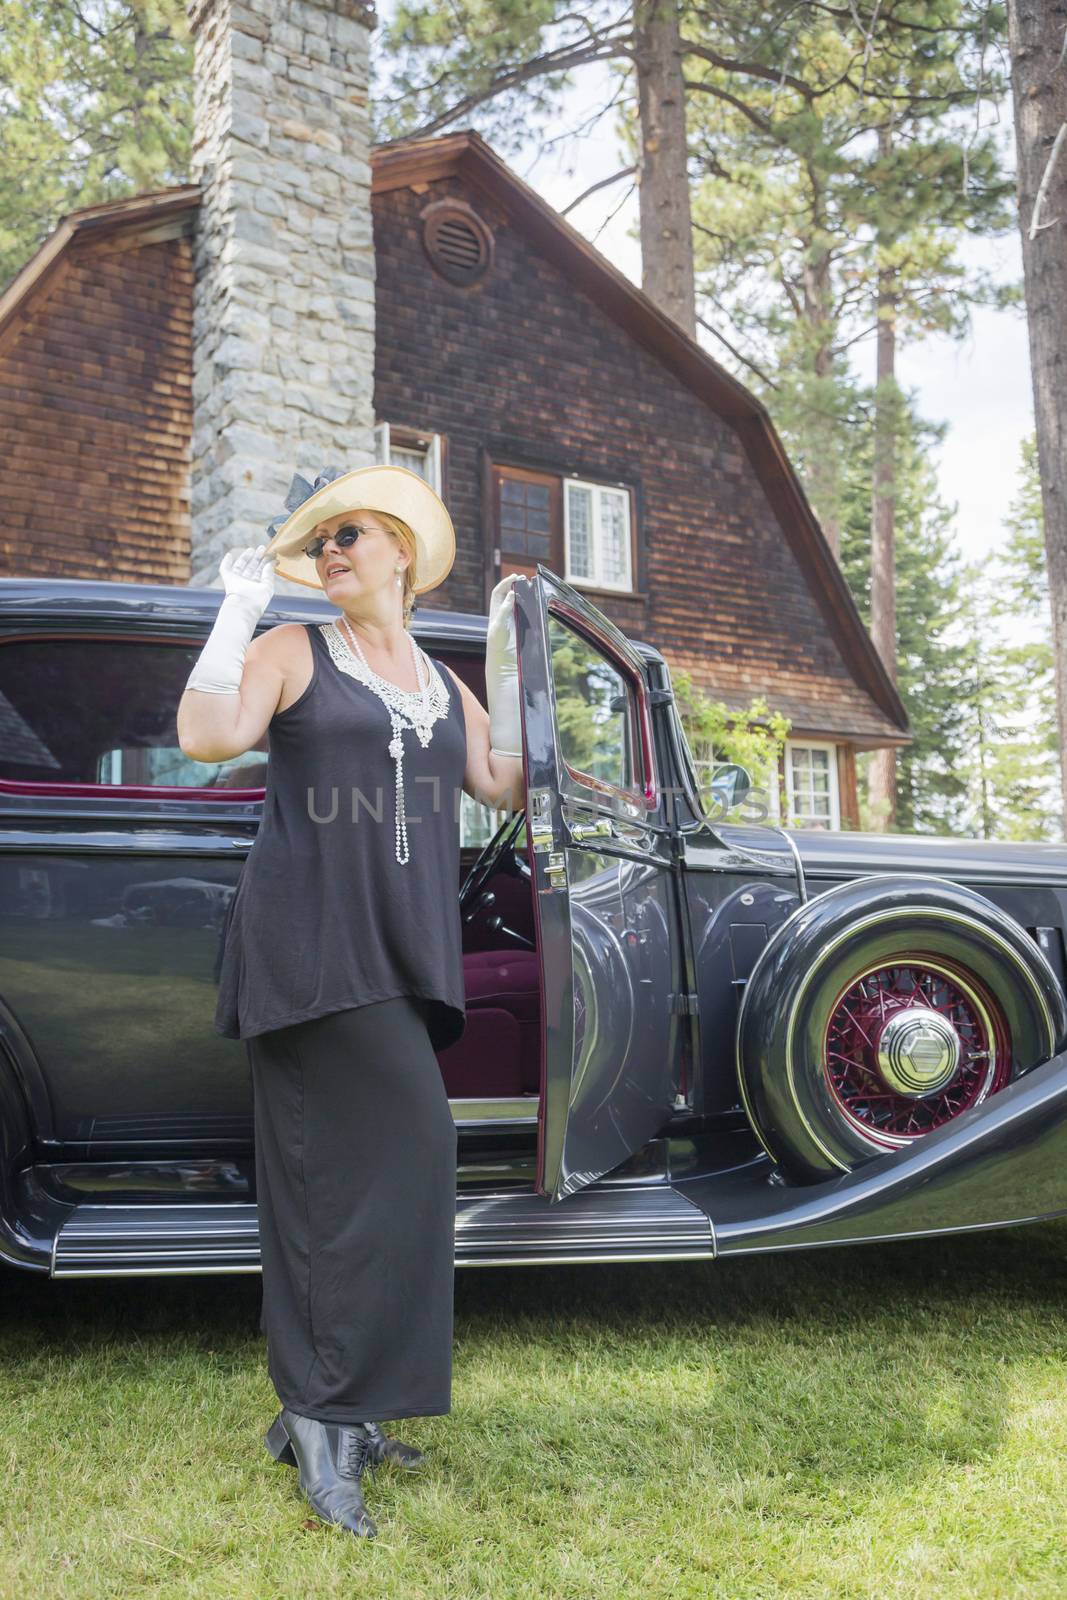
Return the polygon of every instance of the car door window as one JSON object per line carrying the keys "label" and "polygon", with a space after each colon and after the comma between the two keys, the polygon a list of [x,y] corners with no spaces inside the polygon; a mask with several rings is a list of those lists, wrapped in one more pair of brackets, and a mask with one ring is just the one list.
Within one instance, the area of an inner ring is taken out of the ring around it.
{"label": "car door window", "polygon": [[262,788],[266,781],[267,736],[249,751],[228,761],[206,763],[192,760],[179,749],[176,721],[178,704],[203,645],[108,639],[42,638],[7,641],[0,648],[0,782],[225,790]]}
{"label": "car door window", "polygon": [[573,776],[598,788],[605,786],[632,794],[642,788],[636,729],[635,693],[629,678],[600,649],[550,612],[548,632],[560,752]]}

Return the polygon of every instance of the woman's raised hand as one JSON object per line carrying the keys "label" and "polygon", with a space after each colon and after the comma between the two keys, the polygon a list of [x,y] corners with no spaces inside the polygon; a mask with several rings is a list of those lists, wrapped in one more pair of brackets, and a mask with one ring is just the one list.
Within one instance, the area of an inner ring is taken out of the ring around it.
{"label": "woman's raised hand", "polygon": [[275,590],[276,557],[263,557],[266,544],[229,550],[222,559],[219,570],[226,594],[239,596],[258,618],[270,602]]}

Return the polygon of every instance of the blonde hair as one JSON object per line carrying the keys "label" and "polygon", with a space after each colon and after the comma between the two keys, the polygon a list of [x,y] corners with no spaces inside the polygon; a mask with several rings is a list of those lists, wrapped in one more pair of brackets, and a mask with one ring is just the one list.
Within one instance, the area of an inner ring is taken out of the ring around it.
{"label": "blonde hair", "polygon": [[417,549],[415,537],[411,528],[405,521],[392,513],[371,508],[366,509],[374,509],[374,514],[394,536],[402,547],[410,556],[410,560],[403,572],[403,623],[406,628],[416,606],[415,585],[417,581]]}

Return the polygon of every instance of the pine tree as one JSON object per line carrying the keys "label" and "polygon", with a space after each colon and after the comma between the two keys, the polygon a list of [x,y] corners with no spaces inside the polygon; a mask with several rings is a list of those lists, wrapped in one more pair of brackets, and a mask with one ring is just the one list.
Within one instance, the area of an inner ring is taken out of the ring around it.
{"label": "pine tree", "polygon": [[1008,518],[1008,538],[975,581],[976,592],[984,603],[985,675],[990,704],[985,714],[993,736],[984,742],[980,816],[996,837],[1020,839],[1054,839],[1063,837],[1063,828],[1051,628],[1041,488],[1034,434],[1022,444],[1018,491]]}
{"label": "pine tree", "polygon": [[[932,331],[964,332],[969,302],[1000,299],[996,287],[964,268],[956,253],[965,232],[1000,232],[1010,226],[1009,188],[995,140],[965,126],[960,109],[978,95],[1003,95],[1005,85],[985,68],[977,74],[966,51],[976,23],[963,4],[939,0],[921,13],[792,6],[785,60],[740,100],[724,67],[705,66],[701,79],[707,95],[691,93],[690,134],[698,176],[693,205],[700,318],[752,377],[790,448],[832,549],[839,546],[846,463],[860,419],[860,384],[850,372],[848,351],[877,331],[885,350],[874,400],[885,424],[879,462],[883,504],[892,502],[892,438],[902,407],[894,373],[895,342]],[[714,7],[704,14],[710,36],[722,21]],[[756,11],[741,7],[730,14],[756,18]],[[986,19],[997,35],[1003,16]],[[862,71],[856,69],[856,47],[863,47]],[[752,50],[760,48],[754,19]]]}
{"label": "pine tree", "polygon": [[192,58],[183,0],[84,0],[77,6],[66,0],[0,0],[0,83],[3,87],[0,151],[0,284],[14,276],[63,215],[72,209],[183,181],[188,174],[192,113]]}
{"label": "pine tree", "polygon": [[[906,832],[953,833],[966,828],[970,767],[961,768],[958,753],[971,727],[963,700],[972,666],[960,620],[964,603],[962,559],[953,545],[952,509],[940,498],[930,454],[944,435],[944,427],[919,420],[910,405],[905,408],[897,441],[897,586],[896,641],[899,690],[909,716],[913,742],[899,753],[896,828]],[[870,614],[870,532],[874,436],[870,422],[856,433],[846,472],[846,507],[841,556],[842,567],[865,622]],[[882,821],[863,805],[863,826],[870,827]]]}

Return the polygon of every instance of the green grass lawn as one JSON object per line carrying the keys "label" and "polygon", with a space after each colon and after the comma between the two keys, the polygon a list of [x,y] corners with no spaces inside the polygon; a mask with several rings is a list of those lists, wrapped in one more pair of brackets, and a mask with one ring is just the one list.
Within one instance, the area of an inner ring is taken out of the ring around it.
{"label": "green grass lawn", "polygon": [[46,1282],[9,1272],[0,1277],[0,1597],[53,1597],[394,1597],[398,1600],[588,1597],[1007,1597],[1067,1595],[1067,1221],[953,1238],[706,1263],[463,1270],[457,1273],[452,1415],[407,1420],[390,1430],[428,1451],[420,1479],[384,1467],[364,1481],[380,1537],[363,1541],[312,1518],[291,1470],[270,1460],[261,1441],[275,1409],[258,1328],[259,1277]]}

